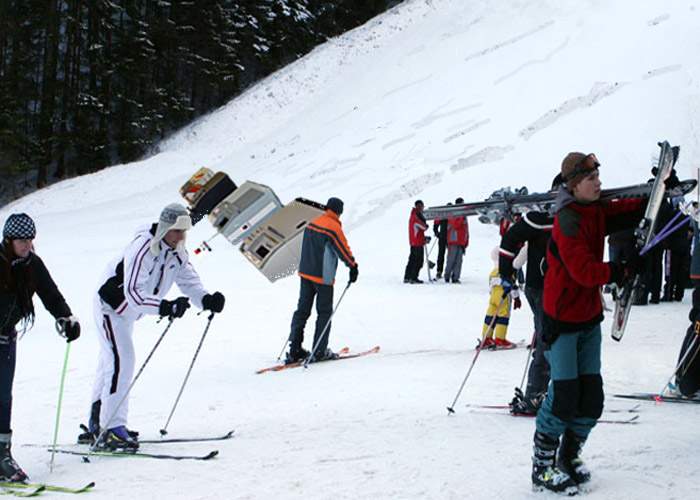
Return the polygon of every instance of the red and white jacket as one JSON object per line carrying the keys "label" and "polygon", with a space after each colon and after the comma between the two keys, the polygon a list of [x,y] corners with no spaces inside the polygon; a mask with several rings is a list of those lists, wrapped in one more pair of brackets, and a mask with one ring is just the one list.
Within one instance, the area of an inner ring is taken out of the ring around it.
{"label": "red and white jacket", "polygon": [[410,246],[422,246],[426,244],[425,236],[425,232],[428,228],[428,225],[423,215],[414,207],[411,212],[409,219],[409,240]]}
{"label": "red and white jacket", "polygon": [[202,308],[202,299],[207,292],[189,260],[188,254],[183,245],[174,250],[161,240],[157,246],[157,254],[150,248],[155,232],[155,224],[150,228],[142,228],[121,256],[109,264],[102,280],[98,294],[103,303],[110,307],[121,317],[135,321],[143,315],[158,315],[161,300],[168,294],[174,282],[184,295],[188,296],[197,307]]}

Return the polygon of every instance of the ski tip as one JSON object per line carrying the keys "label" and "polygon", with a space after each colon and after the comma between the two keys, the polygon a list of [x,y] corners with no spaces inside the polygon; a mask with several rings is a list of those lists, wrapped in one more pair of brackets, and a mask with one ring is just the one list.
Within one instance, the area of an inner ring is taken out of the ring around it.
{"label": "ski tip", "polygon": [[232,438],[235,432],[235,430],[232,430],[225,434],[224,439],[228,439]]}
{"label": "ski tip", "polygon": [[204,457],[204,460],[208,460],[213,458],[217,456],[219,453],[219,451],[218,450],[214,450],[212,451]]}

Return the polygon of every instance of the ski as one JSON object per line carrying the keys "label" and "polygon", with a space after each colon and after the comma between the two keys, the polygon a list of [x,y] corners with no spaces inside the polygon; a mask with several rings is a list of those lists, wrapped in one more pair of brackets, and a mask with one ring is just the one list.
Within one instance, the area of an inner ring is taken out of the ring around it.
{"label": "ski", "polygon": [[43,491],[59,492],[61,493],[78,494],[86,492],[94,488],[95,483],[91,482],[80,488],[73,488],[48,484],[34,483],[22,483],[0,482],[0,486],[7,488],[14,488],[32,490],[26,493],[32,493],[28,495],[20,495],[23,496],[34,496],[36,490]]}
{"label": "ski", "polygon": [[[24,485],[24,483],[1,483],[2,488],[9,488],[7,489],[0,489],[0,495],[12,495],[18,497],[31,497],[38,496],[42,492],[46,490],[46,487],[43,485],[31,485],[32,489],[27,491],[8,489],[18,485]],[[29,487],[30,485],[26,485]]]}
{"label": "ski", "polygon": [[[203,455],[184,455],[158,454],[136,451],[112,451],[106,450],[84,451],[61,449],[55,449],[55,453],[60,453],[81,456],[86,460],[90,457],[124,457],[145,458],[158,459],[181,460],[197,460],[202,461],[209,460],[217,456],[219,452],[215,450]],[[53,452],[53,448],[46,451]]]}
{"label": "ski", "polygon": [[[513,414],[508,411],[488,411],[482,408],[472,408],[469,413],[482,414],[486,414],[506,416],[516,417],[535,418],[537,414]],[[597,423],[614,424],[637,424],[640,415],[636,414],[631,416],[622,418],[602,418],[597,420]],[[485,411],[478,411],[483,410]]]}
{"label": "ski", "polygon": [[[507,404],[493,405],[469,404],[464,405],[468,408],[486,409],[497,410],[510,410],[511,405]],[[641,405],[640,404],[636,404],[631,407],[622,409],[621,408],[615,409],[604,409],[604,414],[613,413],[638,413]]]}
{"label": "ski", "polygon": [[[496,191],[484,201],[470,202],[457,205],[447,205],[430,207],[425,209],[423,214],[427,220],[439,219],[461,216],[478,216],[480,222],[497,224],[503,218],[511,217],[513,213],[520,213],[532,210],[550,212],[554,207],[557,192],[537,193],[528,194],[526,188],[515,189],[505,188]],[[602,190],[600,199],[604,201],[616,199],[649,197],[652,190],[651,183],[641,184]],[[681,180],[679,185],[668,192],[668,197],[682,196],[692,191],[698,183],[696,179]]]}
{"label": "ski", "polygon": [[[371,349],[364,351],[355,353],[351,353],[347,347],[338,352],[339,356],[337,358],[333,359],[324,360],[312,363],[313,364],[329,362],[356,358],[376,353],[380,351],[380,346],[376,346]],[[254,373],[258,374],[281,371],[292,368],[297,368],[304,365],[304,360],[288,364],[280,364],[258,370]]]}
{"label": "ski", "polygon": [[[236,431],[232,430],[224,434],[215,436],[188,437],[182,438],[167,438],[145,439],[138,439],[139,444],[159,444],[178,443],[201,442],[219,441],[231,439]],[[89,432],[88,427],[84,424],[80,424],[80,428],[85,432]]]}
{"label": "ski", "polygon": [[[490,351],[503,351],[512,350],[517,348],[528,347],[529,343],[525,340],[521,340],[517,342],[514,342],[512,347],[502,347],[494,345],[487,346],[483,349],[485,352]],[[479,339],[477,339],[477,344],[474,350],[479,350],[482,341]]]}
{"label": "ski", "polygon": [[656,393],[634,393],[630,394],[615,394],[614,396],[618,398],[630,399],[647,401],[676,403],[695,404],[700,404],[700,399],[694,399],[676,396],[662,396]]}
{"label": "ski", "polygon": [[[641,252],[650,241],[655,234],[657,216],[663,202],[665,194],[665,181],[669,176],[678,157],[679,147],[672,147],[665,141],[658,144],[661,149],[658,164],[658,171],[653,184],[649,193],[649,200],[643,217],[635,231],[635,243],[637,251]],[[623,336],[632,306],[634,291],[642,285],[642,276],[639,272],[614,292],[615,302],[611,335],[614,340],[620,341]]]}

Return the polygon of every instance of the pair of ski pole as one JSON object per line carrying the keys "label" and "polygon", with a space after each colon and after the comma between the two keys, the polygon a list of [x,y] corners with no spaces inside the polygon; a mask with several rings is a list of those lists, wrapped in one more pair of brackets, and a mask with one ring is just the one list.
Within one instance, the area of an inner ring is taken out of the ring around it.
{"label": "pair of ski pole", "polygon": [[[321,334],[303,364],[304,368],[308,368],[309,364],[314,357],[318,348],[321,344],[327,333],[332,320],[336,313],[347,291],[351,287],[351,282],[348,282],[344,289],[323,329]],[[291,337],[288,337],[285,342],[277,358],[279,362],[291,340]]]}
{"label": "pair of ski pole", "polygon": [[[174,322],[174,318],[170,317],[166,326],[134,378],[132,380],[127,390],[95,441],[90,448],[90,452],[94,451],[97,445],[104,436],[119,409],[129,395],[135,384],[141,375],[168,331]],[[211,311],[205,328],[180,389],[177,397],[164,427],[160,432],[163,436],[167,434],[167,428],[177,407],[202,346],[208,332],[215,313]],[[50,468],[53,471],[53,466],[58,434],[65,378],[67,370],[70,347],[70,344],[67,344],[62,371],[53,440]]]}

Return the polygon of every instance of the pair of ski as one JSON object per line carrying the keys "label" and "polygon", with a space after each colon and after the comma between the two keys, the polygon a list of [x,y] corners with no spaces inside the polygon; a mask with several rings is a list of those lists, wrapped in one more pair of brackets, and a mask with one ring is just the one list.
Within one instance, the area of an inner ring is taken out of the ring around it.
{"label": "pair of ski", "polygon": [[[98,449],[91,451],[85,451],[66,448],[73,445],[58,445],[55,450],[51,445],[35,445],[29,444],[23,446],[45,447],[50,452],[80,456],[85,460],[93,456],[122,457],[150,458],[155,459],[184,460],[196,460],[203,461],[212,459],[218,455],[218,450],[214,450],[202,455],[188,455],[162,454],[147,452],[143,452],[139,450],[131,451],[117,451]],[[222,435],[190,438],[177,438],[147,439],[139,440],[139,444],[151,444],[188,443],[222,441],[230,439],[235,435],[233,430]],[[84,431],[89,430],[83,423],[80,428]]]}
{"label": "pair of ski", "polygon": [[79,494],[91,490],[95,485],[94,481],[80,488],[72,488],[60,486],[37,483],[35,483],[0,482],[0,495],[12,495],[18,497],[33,497],[38,495],[45,491],[50,492],[54,492],[74,494]]}
{"label": "pair of ski", "polygon": [[[636,424],[639,418],[638,412],[639,410],[639,403],[631,408],[623,409],[617,409],[605,410],[604,414],[627,414],[630,416],[619,418],[613,418],[609,417],[598,419],[597,423],[614,424]],[[537,415],[529,414],[514,414],[510,412],[510,405],[490,405],[469,404],[465,405],[469,408],[471,413],[484,413],[516,417],[526,417],[533,418]]]}
{"label": "pair of ski", "polygon": [[[380,352],[380,346],[376,346],[371,349],[362,352],[352,353],[348,347],[344,347],[337,352],[338,357],[334,358],[315,362],[312,364],[323,363],[333,361],[352,359]],[[254,373],[259,374],[270,372],[276,372],[299,367],[304,366],[304,360],[303,360],[291,363],[283,363],[260,369]]]}

